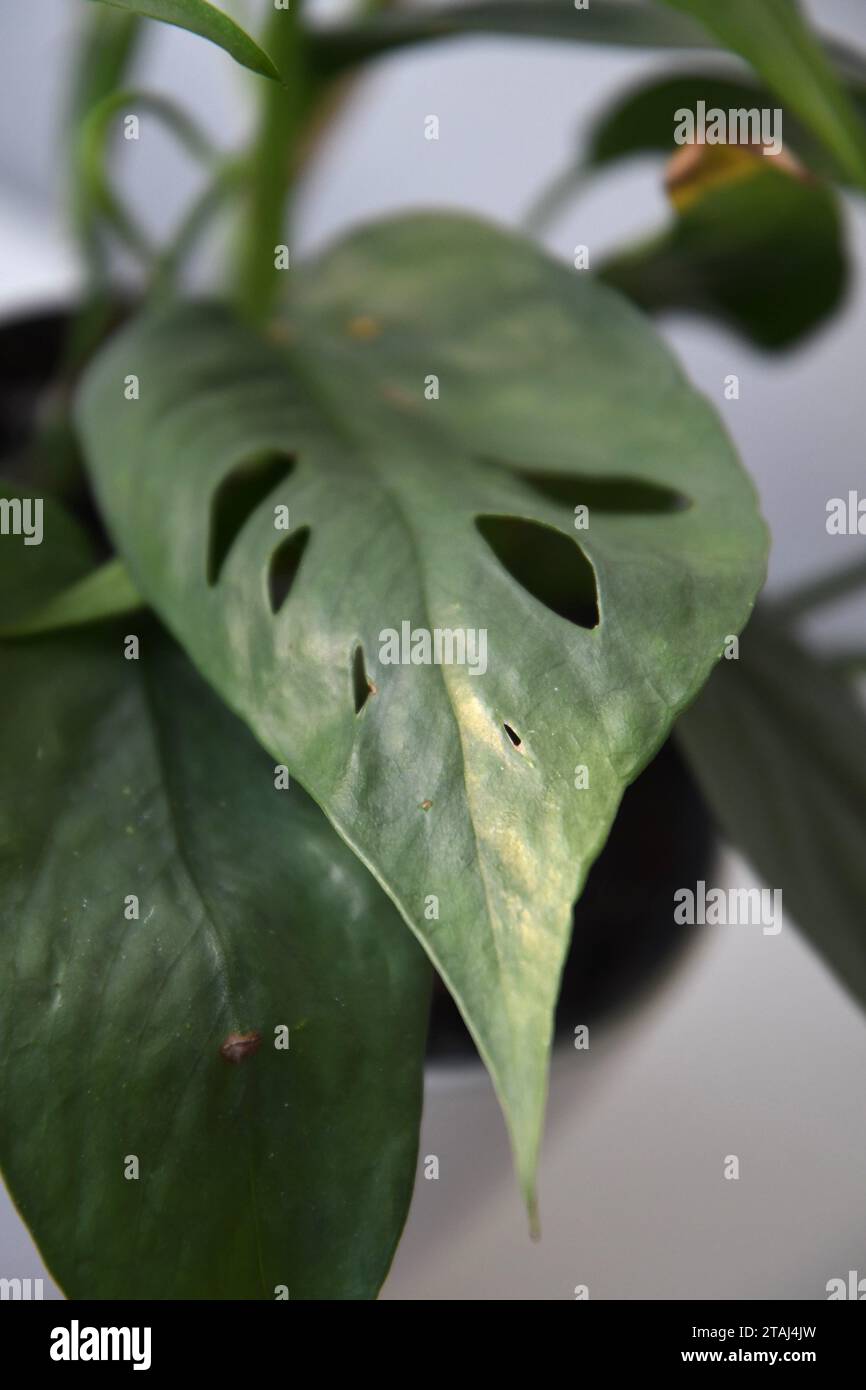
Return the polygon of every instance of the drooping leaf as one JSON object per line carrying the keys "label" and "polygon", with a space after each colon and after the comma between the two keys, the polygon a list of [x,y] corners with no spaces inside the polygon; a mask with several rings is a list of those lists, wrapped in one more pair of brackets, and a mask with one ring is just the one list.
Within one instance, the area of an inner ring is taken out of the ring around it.
{"label": "drooping leaf", "polygon": [[123,659],[125,628],[107,625],[24,643],[0,644],[0,751],[4,790],[0,808],[0,1150],[5,1179],[53,1275],[71,1298],[275,1298],[283,1285],[291,1298],[373,1298],[386,1273],[412,1195],[430,968],[392,907],[298,786],[277,790],[272,763],[151,619],[138,618],[139,660]]}
{"label": "drooping leaf", "polygon": [[850,180],[866,190],[866,128],[817,37],[813,34],[794,0],[724,0],[659,0],[664,5],[698,21],[726,47],[732,49],[750,63],[774,92],[820,138]]}
{"label": "drooping leaf", "polygon": [[[765,156],[738,144],[689,146],[690,160],[685,178],[678,177],[671,192],[677,216],[665,230],[617,253],[600,267],[599,274],[649,312],[677,309],[719,317],[761,347],[773,349],[794,344],[835,310],[844,295],[848,271],[841,212],[834,191],[820,180],[807,177],[802,162],[832,179],[838,167],[807,128],[786,112],[783,119],[784,143],[781,157]],[[759,111],[775,99],[756,83],[705,72],[678,75],[642,85],[604,113],[589,136],[586,150],[542,192],[527,217],[527,225],[536,230],[550,223],[598,172],[629,156],[655,154],[683,159],[683,149],[673,142],[679,111],[694,110],[699,99],[709,109]],[[866,92],[860,96],[866,114]]]}
{"label": "drooping leaf", "polygon": [[[679,122],[677,113],[686,110],[696,111],[698,101],[704,102],[707,109],[759,111],[773,107],[779,100],[756,81],[731,76],[705,69],[656,78],[640,84],[603,111],[588,134],[582,128],[578,133],[576,154],[539,194],[525,221],[535,229],[548,225],[570,200],[581,193],[588,178],[626,158],[652,154],[668,157],[677,149],[674,133]],[[818,138],[788,109],[783,107],[782,126],[785,152],[793,152],[809,169],[831,179],[840,176],[838,164]],[[862,120],[866,121],[866,80],[852,81],[851,92]]]}
{"label": "drooping leaf", "polygon": [[[681,110],[696,110],[698,101],[704,101],[707,109],[740,110],[764,109],[774,105],[774,95],[756,81],[731,77],[705,70],[698,72],[680,73],[643,84],[620,100],[598,120],[589,138],[584,164],[591,168],[600,168],[632,155],[651,152],[668,155],[674,150],[674,133],[677,124],[676,113]],[[836,162],[812,132],[790,109],[783,108],[782,131],[784,149],[793,152],[810,168],[826,177],[839,173]],[[862,118],[866,119],[866,86],[857,87],[852,94]]]}
{"label": "drooping leaf", "polygon": [[765,886],[782,889],[784,910],[859,1003],[866,1006],[866,856],[863,849],[866,820],[866,712],[844,677],[812,654],[773,620],[772,613],[759,613],[741,640],[739,660],[722,661],[692,708],[678,722],[676,734],[707,799],[727,836],[749,858]]}
{"label": "drooping leaf", "polygon": [[830,315],[842,302],[847,280],[843,225],[837,198],[830,187],[774,160],[736,146],[703,148],[700,170],[672,188],[674,200],[679,204],[669,228],[647,242],[613,255],[599,269],[603,278],[649,312],[681,310],[718,317],[760,347],[771,350],[793,345]]}
{"label": "drooping leaf", "polygon": [[32,636],[70,627],[78,626],[135,611],[142,606],[142,600],[122,562],[114,558],[23,612],[13,620],[0,624],[0,638]]}
{"label": "drooping leaf", "polygon": [[[116,338],[85,379],[78,417],[104,514],[140,590],[165,618],[205,674],[274,756],[287,763],[392,897],[446,980],[491,1072],[509,1123],[522,1185],[530,1196],[543,1110],[551,1016],[575,898],[606,836],[621,796],[706,677],[730,633],[743,626],[764,573],[765,537],[752,490],[710,409],[692,391],[645,320],[606,288],[549,260],[525,243],[467,218],[411,217],[368,228],[301,273],[280,343],[268,344],[217,307],[186,307],[159,313]],[[390,634],[414,630],[462,635],[439,663],[393,664]],[[121,383],[130,371],[141,380],[140,400],[125,401]],[[589,505],[590,529],[577,531],[575,507]]]}
{"label": "drooping leaf", "polygon": [[214,43],[223,49],[240,64],[263,76],[279,80],[279,74],[272,60],[253,38],[228,15],[207,0],[96,0],[114,8],[130,12],[141,17],[155,19],[192,32]]}
{"label": "drooping leaf", "polygon": [[[401,10],[325,25],[310,30],[310,51],[321,71],[335,72],[404,46],[463,36],[492,35],[676,50],[738,49],[739,31],[724,18],[727,10],[747,11],[763,0],[735,0],[735,5],[715,4],[715,0],[699,0],[693,8],[687,0],[668,0],[672,8],[667,9],[663,0],[593,0],[583,9],[576,8],[573,0],[480,0],[476,3],[427,6],[418,10]],[[819,35],[813,38],[806,32],[806,42],[795,46],[809,73],[815,48],[824,56],[820,75],[809,79],[809,88],[826,86],[826,70],[830,72],[828,91],[836,101],[836,78],[860,87],[866,82],[866,58],[836,40]],[[809,104],[814,110],[818,104],[817,94]]]}
{"label": "drooping leaf", "polygon": [[696,49],[715,47],[715,41],[700,23],[637,0],[594,0],[584,9],[576,9],[573,0],[481,0],[467,4],[447,4],[415,10],[400,10],[324,25],[311,31],[311,47],[321,67],[339,69],[404,46],[454,37],[477,35],[496,35],[619,45]]}

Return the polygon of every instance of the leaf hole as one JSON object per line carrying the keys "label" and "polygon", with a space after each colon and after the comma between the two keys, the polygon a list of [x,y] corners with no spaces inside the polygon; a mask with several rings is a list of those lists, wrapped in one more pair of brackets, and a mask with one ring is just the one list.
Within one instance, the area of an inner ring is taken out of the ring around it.
{"label": "leaf hole", "polygon": [[370,679],[366,671],[363,649],[359,643],[354,650],[352,658],[352,683],[355,714],[360,714],[370,696],[377,693],[377,687]]}
{"label": "leaf hole", "polygon": [[476,528],[503,567],[524,590],[558,616],[586,629],[596,628],[600,621],[595,571],[578,543],[552,527],[522,518],[483,516],[475,519]]}
{"label": "leaf hole", "polygon": [[268,571],[268,590],[272,614],[276,615],[282,609],[296,580],[303,556],[310,537],[310,527],[304,526],[285,538],[271,555]]}
{"label": "leaf hole", "polygon": [[636,478],[587,476],[575,474],[520,469],[498,460],[484,459],[486,463],[505,470],[545,500],[567,506],[572,513],[576,506],[583,505],[600,513],[621,515],[670,514],[690,509],[693,504],[687,496],[665,485]]}
{"label": "leaf hole", "polygon": [[241,530],[251,515],[273,490],[288,479],[295,467],[296,461],[293,455],[276,452],[268,452],[245,460],[238,465],[221,481],[212,498],[207,563],[207,582],[211,587],[217,583],[229,554]]}
{"label": "leaf hole", "polygon": [[504,723],[503,726],[504,730],[512,744],[515,748],[520,749],[522,744],[522,740],[516,732],[508,723]]}

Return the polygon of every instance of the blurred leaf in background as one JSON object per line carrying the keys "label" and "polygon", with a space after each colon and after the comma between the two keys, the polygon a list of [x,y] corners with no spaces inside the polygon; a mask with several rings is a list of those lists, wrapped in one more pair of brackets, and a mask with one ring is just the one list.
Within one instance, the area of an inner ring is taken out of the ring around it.
{"label": "blurred leaf in background", "polygon": [[831,661],[815,656],[791,634],[772,607],[758,609],[740,642],[739,660],[722,660],[695,703],[677,723],[676,736],[725,835],[750,862],[764,884],[783,888],[785,912],[861,1005],[866,1005],[866,707],[851,682]]}

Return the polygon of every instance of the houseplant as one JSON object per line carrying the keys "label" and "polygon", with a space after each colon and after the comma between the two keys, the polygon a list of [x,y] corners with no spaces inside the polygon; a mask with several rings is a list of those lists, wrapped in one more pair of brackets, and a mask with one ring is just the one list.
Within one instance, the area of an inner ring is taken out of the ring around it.
{"label": "houseplant", "polygon": [[[62,397],[28,460],[89,525],[90,543],[46,497],[42,546],[4,535],[7,688],[19,712],[3,757],[10,776],[4,981],[20,1064],[4,1076],[4,1164],[14,1190],[66,1292],[99,1296],[369,1296],[384,1275],[411,1191],[427,993],[426,960],[374,879],[379,880],[458,998],[500,1092],[530,1205],[551,1012],[574,899],[607,834],[621,795],[744,626],[762,575],[765,539],[750,490],[711,412],[694,396],[642,318],[583,273],[555,266],[522,241],[459,218],[410,218],[359,232],[311,268],[293,266],[282,217],[289,150],[301,155],[345,68],[390,43],[423,37],[426,21],[398,14],[310,37],[293,11],[276,11],[262,49],[200,5],[121,7],[188,19],[267,74],[260,137],[247,160],[222,162],[174,247],[154,255],[111,191],[101,160],[105,136],[146,101],[116,88],[137,23],[102,11],[83,65],[77,218],[96,270],[106,226],[144,256],[153,274],[146,300],[104,344],[113,300],[98,282],[69,349],[78,425],[99,514],[122,558],[90,573],[96,526],[81,488]],[[728,35],[792,104],[840,180],[860,180],[859,142],[844,93],[803,33],[792,72],[765,66],[760,25]],[[548,25],[563,37],[628,36],[692,44],[700,31],[664,7],[468,6],[444,25]],[[733,697],[757,703],[773,677],[772,723],[786,701],[784,670],[797,670],[797,715],[817,743],[812,705],[803,712],[805,657],[771,635],[769,673],[753,677],[745,646],[680,725],[700,771],[716,753]],[[218,199],[238,201],[243,235],[217,305],[190,306],[173,284],[181,250]],[[737,227],[728,210],[801,196],[800,178],[749,173],[698,201],[706,222]],[[845,855],[830,958],[856,987],[862,964],[855,919],[863,887]],[[769,883],[783,881],[807,931],[822,925],[807,896],[816,879],[772,836],[752,849]],[[862,807],[862,790],[831,746],[818,761],[815,806]],[[648,308],[659,302],[656,247],[607,272]],[[46,1088],[61,1099],[53,1141],[19,1123],[28,1093]],[[700,308],[712,307],[701,227],[683,211]],[[859,729],[833,674],[821,668],[818,708]],[[704,771],[708,791],[738,815],[735,745],[723,777]],[[463,634],[469,661],[435,664],[436,631]],[[144,595],[218,693],[208,690],[138,599]],[[168,107],[149,105],[207,157],[202,141]],[[361,868],[297,785],[310,791],[365,867]],[[713,687],[733,679],[736,691],[713,712]],[[777,7],[765,6],[775,64]],[[177,1252],[172,1215],[191,1232]],[[762,245],[735,248],[751,265]],[[254,729],[265,754],[225,707]]]}

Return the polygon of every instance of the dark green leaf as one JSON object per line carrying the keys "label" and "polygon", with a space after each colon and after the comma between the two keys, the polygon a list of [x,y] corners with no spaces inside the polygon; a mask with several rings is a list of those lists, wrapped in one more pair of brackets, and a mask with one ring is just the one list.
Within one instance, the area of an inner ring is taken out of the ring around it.
{"label": "dark green leaf", "polygon": [[749,858],[765,885],[782,889],[784,906],[802,932],[861,1004],[866,1005],[866,857],[863,844],[866,819],[866,713],[848,684],[763,613],[754,617],[741,641],[740,660],[722,661],[697,701],[677,725],[677,735],[704,792],[728,837]]}
{"label": "dark green leaf", "polygon": [[28,609],[12,622],[5,622],[0,625],[0,638],[32,636],[65,628],[83,625],[136,610],[142,606],[142,600],[121,561],[111,560],[52,595],[46,600]]}
{"label": "dark green leaf", "polygon": [[80,581],[93,566],[92,551],[80,530],[57,503],[0,478],[0,625],[15,624],[27,614],[52,601],[58,592]]}
{"label": "dark green leaf", "polygon": [[229,16],[206,0],[99,0],[97,1],[142,17],[155,19],[190,31],[216,44],[228,53],[240,64],[266,77],[279,79],[279,74],[271,59],[253,39]]}
{"label": "dark green leaf", "polygon": [[669,229],[646,244],[618,254],[601,266],[602,277],[649,312],[683,309],[720,318],[757,345],[770,350],[793,345],[839,307],[846,287],[847,272],[842,221],[837,199],[829,187],[813,179],[794,176],[774,166],[772,160],[748,156],[752,171],[707,189],[676,214]]}
{"label": "dark green leaf", "polygon": [[793,0],[673,0],[661,0],[673,10],[700,21],[725,47],[732,49],[748,61],[783,102],[820,138],[850,180],[866,190],[866,129],[818,39],[811,32]]}
{"label": "dark green leaf", "polygon": [[[124,629],[102,628],[0,647],[0,744],[5,796],[0,807],[0,1149],[6,1181],[54,1276],[71,1298],[273,1298],[282,1284],[293,1298],[372,1298],[387,1272],[413,1188],[430,968],[385,897],[300,789],[276,790],[273,765],[151,620],[139,617],[140,660],[124,660]],[[288,1050],[276,1048],[276,1028],[288,1026]],[[133,1154],[139,1161],[139,1178],[127,1178]],[[230,1034],[262,1036],[237,1045]]]}
{"label": "dark green leaf", "polygon": [[[712,412],[693,392],[643,318],[590,277],[566,270],[521,241],[466,218],[412,217],[367,229],[300,274],[283,345],[268,345],[217,308],[180,308],[138,323],[112,343],[85,381],[79,417],[102,507],[136,583],[174,629],[203,671],[277,759],[287,762],[395,901],[449,985],[489,1067],[506,1111],[524,1191],[531,1194],[543,1110],[551,1016],[570,928],[570,907],[607,835],[621,796],[709,673],[729,634],[744,624],[764,571],[766,540],[751,488]],[[488,666],[387,664],[387,632],[413,629],[486,633]],[[125,401],[122,382],[129,372],[141,380],[140,400]],[[289,506],[291,533],[275,531],[275,506]],[[575,530],[575,506],[590,505],[590,529]],[[577,790],[575,768],[589,767],[590,788]]]}
{"label": "dark green leaf", "polygon": [[[695,110],[699,99],[709,108],[735,110],[771,107],[774,99],[767,89],[752,81],[736,79],[705,71],[671,76],[642,85],[615,104],[597,123],[591,135],[583,167],[600,168],[620,159],[643,153],[671,154],[674,150],[675,113],[682,109]],[[782,123],[785,149],[795,152],[808,167],[830,178],[839,172],[836,162],[827,152],[824,146],[794,114],[784,109]],[[858,88],[854,94],[860,111],[866,116],[866,87]]]}
{"label": "dark green leaf", "polygon": [[684,49],[714,47],[715,43],[700,23],[662,10],[640,0],[592,0],[586,9],[577,10],[573,0],[480,0],[482,2],[394,12],[322,27],[313,32],[312,48],[321,66],[339,69],[368,59],[380,53],[408,45],[454,37],[483,34],[632,46],[645,46]]}

